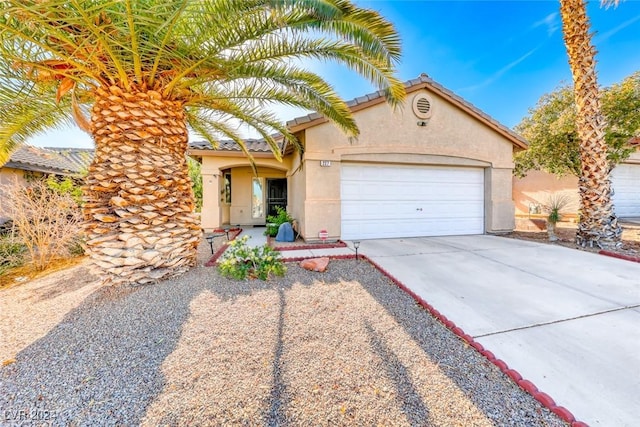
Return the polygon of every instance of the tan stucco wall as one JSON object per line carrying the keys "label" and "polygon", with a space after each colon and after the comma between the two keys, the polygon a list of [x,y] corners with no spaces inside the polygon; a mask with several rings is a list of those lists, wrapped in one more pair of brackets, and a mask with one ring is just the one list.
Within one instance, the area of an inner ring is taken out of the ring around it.
{"label": "tan stucco wall", "polygon": [[307,174],[305,168],[300,169],[299,167],[301,162],[299,155],[293,153],[292,160],[292,165],[290,175],[288,181],[288,211],[293,218],[297,220],[298,224],[298,230],[301,231],[303,229],[306,222],[304,217],[306,194],[306,184]]}
{"label": "tan stucco wall", "polygon": [[578,178],[572,175],[561,177],[542,171],[531,171],[523,178],[513,177],[513,197],[515,204],[517,216],[536,216],[536,207],[538,207],[539,215],[546,216],[543,207],[549,203],[549,198],[556,194],[564,194],[571,202],[564,210],[567,215],[575,215],[579,206],[578,185]]}
{"label": "tan stucco wall", "polygon": [[[327,229],[331,238],[339,238],[341,217],[340,202],[340,171],[342,162],[355,162],[474,166],[485,168],[486,197],[485,214],[487,232],[512,230],[514,226],[511,173],[513,166],[512,154],[514,145],[507,139],[442,98],[425,90],[431,96],[433,113],[426,127],[417,126],[418,118],[412,113],[411,102],[418,92],[409,93],[405,107],[394,112],[387,104],[378,104],[354,113],[361,133],[357,141],[351,142],[334,125],[327,123],[306,129],[305,160],[304,168],[306,175],[305,186],[306,196],[302,234],[308,240],[317,239],[318,230]],[[332,162],[330,167],[320,167],[320,160],[328,160]]]}
{"label": "tan stucco wall", "polygon": [[17,182],[23,184],[26,182],[24,176],[24,171],[20,169],[16,169],[4,167],[0,169],[0,218],[7,218],[8,214],[6,204],[6,196],[3,195],[2,192],[3,187],[13,185]]}
{"label": "tan stucco wall", "polygon": [[[527,175],[523,178],[513,177],[513,199],[515,203],[515,209],[516,216],[537,216],[530,213],[530,205],[534,211],[535,206],[543,207],[548,204],[550,197],[555,194],[563,194],[569,199],[569,203],[563,210],[564,215],[569,218],[577,216],[579,205],[578,182],[578,178],[572,175],[560,177],[543,171],[529,171]],[[627,159],[622,163],[636,164],[640,164],[640,152],[635,152]],[[546,216],[545,212],[541,208],[539,216]]]}
{"label": "tan stucco wall", "polygon": [[[201,217],[201,226],[206,231],[210,231],[222,225],[225,219],[232,225],[239,224],[244,225],[265,224],[264,218],[255,219],[251,217],[251,179],[254,175],[245,157],[229,155],[222,156],[219,152],[198,152],[202,157],[203,195],[203,203]],[[291,159],[286,157],[281,163],[272,157],[256,157],[255,161],[258,168],[258,176],[265,178],[285,178],[290,167]],[[229,217],[225,218],[224,209],[220,209],[224,202],[222,193],[224,181],[223,171],[231,168],[232,204],[228,207]]]}

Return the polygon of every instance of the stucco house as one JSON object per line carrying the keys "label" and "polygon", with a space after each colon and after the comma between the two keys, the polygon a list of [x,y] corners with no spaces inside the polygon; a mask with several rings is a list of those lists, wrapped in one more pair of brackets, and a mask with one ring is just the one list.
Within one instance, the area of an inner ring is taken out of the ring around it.
{"label": "stucco house", "polygon": [[[515,211],[516,217],[547,217],[543,207],[549,203],[549,198],[555,194],[561,194],[566,196],[570,202],[563,210],[563,216],[567,219],[577,218],[577,214],[579,206],[578,177],[570,175],[561,177],[542,171],[531,171],[523,178],[513,177],[513,197],[515,204]],[[640,158],[640,151],[636,151],[623,162],[614,167],[611,173],[611,180],[613,192],[612,198],[614,203],[616,215],[621,218],[627,218],[640,217]],[[640,146],[640,138],[635,138],[630,141],[631,145]]]}
{"label": "stucco house", "polygon": [[[47,175],[66,176],[77,176],[87,169],[93,157],[93,149],[67,148],[43,148],[26,145],[21,145],[13,152],[6,163],[0,166],[0,192],[3,186],[11,185],[15,182],[26,183],[29,178],[35,178]],[[0,198],[0,223],[6,219],[6,214],[2,206],[2,198]]]}
{"label": "stucco house", "polygon": [[247,146],[256,159],[257,177],[239,148],[233,142],[222,142],[217,150],[206,143],[192,143],[188,154],[202,161],[203,187],[202,227],[206,231],[228,224],[265,225],[266,217],[277,205],[284,206],[298,222],[301,236],[308,241],[317,241],[320,230],[327,230],[330,239],[348,240],[375,238],[475,234],[507,232],[514,228],[514,204],[512,198],[513,147],[526,148],[526,142],[519,136],[452,92],[424,75],[405,83],[407,98],[404,106],[394,111],[385,101],[381,91],[353,99],[349,104],[361,132],[357,140],[351,141],[337,128],[317,113],[297,118],[287,123],[304,147],[303,157],[282,144],[283,162],[277,161],[262,140],[247,140]]}

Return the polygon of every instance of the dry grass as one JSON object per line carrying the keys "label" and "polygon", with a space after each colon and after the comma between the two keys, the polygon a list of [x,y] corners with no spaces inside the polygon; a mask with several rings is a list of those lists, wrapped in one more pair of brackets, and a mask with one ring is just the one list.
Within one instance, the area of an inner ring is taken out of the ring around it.
{"label": "dry grass", "polygon": [[75,257],[60,259],[54,259],[45,270],[39,270],[32,264],[26,264],[22,266],[8,269],[4,274],[0,275],[0,290],[8,288],[45,277],[50,274],[73,267],[86,261],[88,257],[84,256]]}

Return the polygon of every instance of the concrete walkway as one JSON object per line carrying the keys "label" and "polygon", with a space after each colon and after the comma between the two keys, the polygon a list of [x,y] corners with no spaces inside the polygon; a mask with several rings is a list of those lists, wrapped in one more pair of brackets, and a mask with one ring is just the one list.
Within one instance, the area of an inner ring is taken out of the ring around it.
{"label": "concrete walkway", "polygon": [[360,251],[368,256],[472,336],[480,343],[554,399],[558,405],[567,407],[577,419],[593,426],[637,426],[640,422],[640,264],[567,248],[493,236],[455,236],[447,237],[371,240],[362,241]]}
{"label": "concrete walkway", "polygon": [[[308,249],[298,250],[289,250],[281,252],[284,258],[311,257],[332,256],[354,254],[354,250],[349,247],[344,247],[342,248]],[[250,238],[247,243],[251,247],[264,245],[267,241],[265,234],[264,236],[265,227],[245,227],[239,237],[249,234]]]}

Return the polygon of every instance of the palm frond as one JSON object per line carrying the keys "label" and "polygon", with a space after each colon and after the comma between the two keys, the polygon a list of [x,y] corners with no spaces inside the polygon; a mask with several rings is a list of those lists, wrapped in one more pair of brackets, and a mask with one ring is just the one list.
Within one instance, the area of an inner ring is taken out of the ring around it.
{"label": "palm frond", "polygon": [[5,163],[16,148],[32,137],[53,128],[62,128],[73,125],[73,121],[68,112],[69,103],[68,99],[63,100],[59,106],[55,102],[55,89],[43,90],[39,87],[23,88],[18,89],[1,85],[0,90],[0,131],[0,165]]}
{"label": "palm frond", "polygon": [[[72,93],[83,104],[91,103],[96,87],[120,86],[125,91],[154,90],[194,111],[191,117],[202,117],[201,108],[212,110],[203,122],[211,132],[232,132],[225,120],[240,120],[260,134],[280,156],[271,134],[278,132],[294,144],[298,144],[283,124],[263,110],[277,102],[320,112],[350,136],[358,136],[356,123],[346,105],[327,81],[300,65],[300,60],[335,62],[353,70],[382,91],[391,105],[396,106],[405,98],[404,86],[394,75],[401,51],[401,41],[393,25],[375,11],[357,6],[348,0],[98,0],[3,0],[4,9],[0,19],[0,56],[3,61],[22,70],[11,78],[26,91],[15,96],[36,93],[36,103],[45,103],[46,94],[58,99],[66,115],[53,109],[57,118],[67,120],[74,112],[74,105],[65,94]],[[37,120],[23,129],[40,130],[46,122]],[[7,131],[6,135],[17,135],[11,144],[24,139],[19,132]],[[219,129],[213,125],[214,120],[220,120]]]}
{"label": "palm frond", "polygon": [[195,131],[206,139],[216,149],[219,145],[221,135],[235,142],[239,147],[248,160],[253,171],[256,176],[258,175],[257,167],[253,156],[249,151],[244,140],[237,130],[222,121],[210,118],[209,115],[202,110],[197,110],[191,109],[186,112],[187,119],[190,125]]}

